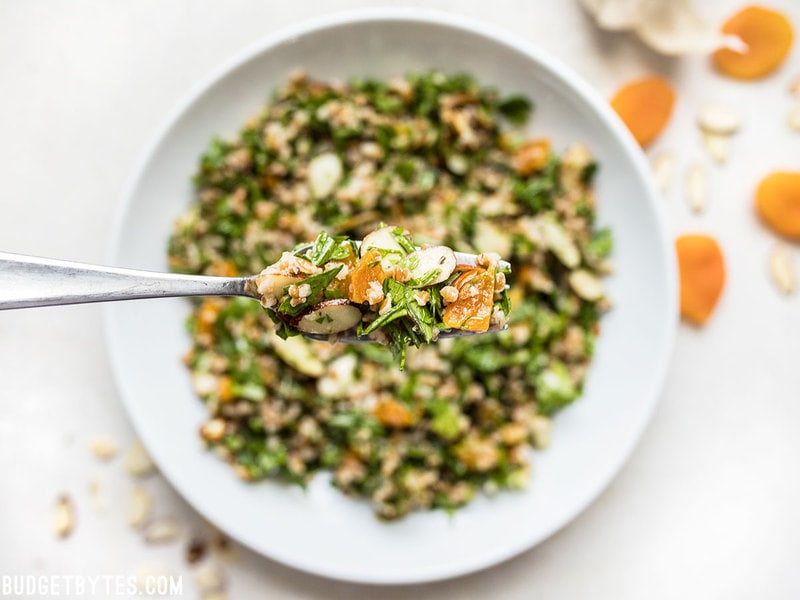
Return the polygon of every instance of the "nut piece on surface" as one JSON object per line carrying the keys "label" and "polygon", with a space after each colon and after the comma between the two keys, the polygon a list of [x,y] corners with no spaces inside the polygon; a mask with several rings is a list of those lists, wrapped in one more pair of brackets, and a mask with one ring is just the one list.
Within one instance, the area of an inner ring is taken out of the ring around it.
{"label": "nut piece on surface", "polygon": [[701,164],[695,163],[690,166],[686,178],[686,195],[689,206],[694,213],[703,213],[707,207],[708,203],[709,188],[707,171]]}
{"label": "nut piece on surface", "polygon": [[198,566],[194,571],[194,579],[201,597],[207,598],[209,593],[222,591],[225,585],[225,576],[219,566],[213,563]]}
{"label": "nut piece on surface", "polygon": [[796,103],[791,109],[787,121],[789,126],[793,131],[800,132],[800,103]]}
{"label": "nut piece on surface", "polygon": [[152,512],[152,497],[148,490],[140,486],[136,486],[131,490],[131,495],[129,511],[129,523],[132,528],[137,529],[141,528],[147,521],[150,517]]}
{"label": "nut piece on surface", "polygon": [[127,452],[125,459],[125,468],[130,475],[137,477],[144,477],[151,474],[155,471],[155,466],[143,446],[140,440],[135,440]]}
{"label": "nut piece on surface", "polygon": [[90,441],[89,447],[92,454],[97,458],[101,460],[109,460],[116,456],[118,449],[116,442],[107,436],[99,436]]}
{"label": "nut piece on surface", "polygon": [[657,189],[662,193],[666,193],[670,188],[674,179],[675,165],[675,157],[673,153],[669,152],[665,152],[657,156],[652,163],[652,169]]}
{"label": "nut piece on surface", "polygon": [[770,274],[775,284],[781,292],[787,295],[794,293],[797,287],[797,276],[793,260],[789,250],[787,246],[783,244],[776,244],[770,252],[769,261]]}
{"label": "nut piece on surface", "polygon": [[724,164],[729,157],[731,145],[731,141],[729,136],[705,132],[702,132],[702,138],[704,147],[710,158],[717,164]]}
{"label": "nut piece on surface", "polygon": [[178,536],[180,532],[178,524],[172,518],[160,518],[149,522],[143,529],[143,540],[149,544],[162,544],[174,541]]}
{"label": "nut piece on surface", "polygon": [[699,111],[697,117],[698,126],[704,131],[709,133],[728,136],[736,132],[741,127],[742,117],[740,113],[734,109],[720,104],[708,104]]}
{"label": "nut piece on surface", "polygon": [[101,512],[107,507],[103,496],[100,481],[96,478],[92,478],[88,484],[88,490],[92,507],[97,512]]}
{"label": "nut piece on surface", "polygon": [[70,498],[66,495],[61,495],[57,500],[54,510],[53,516],[54,520],[54,530],[58,537],[65,538],[72,532],[74,525],[74,507]]}

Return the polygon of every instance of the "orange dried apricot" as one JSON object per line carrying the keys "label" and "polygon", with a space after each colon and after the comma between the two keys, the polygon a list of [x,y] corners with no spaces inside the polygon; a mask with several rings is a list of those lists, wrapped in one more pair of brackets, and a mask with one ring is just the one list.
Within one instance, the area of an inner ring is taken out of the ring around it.
{"label": "orange dried apricot", "polygon": [[611,99],[611,105],[626,125],[640,145],[644,147],[654,140],[661,132],[669,121],[675,101],[675,93],[668,81],[656,76],[649,76],[631,82],[621,87]]}
{"label": "orange dried apricot", "polygon": [[757,189],[755,200],[756,211],[765,224],[777,233],[787,238],[800,240],[800,172],[785,172],[779,171],[771,174],[762,180]]}
{"label": "orange dried apricot", "polygon": [[546,166],[549,159],[551,146],[550,141],[545,138],[541,138],[528,141],[520,146],[514,153],[511,159],[511,165],[517,174],[524,177],[541,170]]}
{"label": "orange dried apricot", "polygon": [[485,331],[489,329],[494,300],[495,276],[493,270],[480,272],[477,268],[466,271],[453,282],[453,286],[459,290],[459,296],[457,300],[446,307],[443,313],[443,322],[449,327],[472,331]]}
{"label": "orange dried apricot", "polygon": [[390,398],[385,398],[378,401],[373,408],[373,414],[381,424],[388,427],[399,428],[405,427],[414,423],[414,415],[405,405],[398,401]]}
{"label": "orange dried apricot", "polygon": [[221,403],[230,402],[233,398],[233,382],[231,377],[227,375],[223,375],[218,378],[217,385],[217,394]]}
{"label": "orange dried apricot", "polygon": [[723,254],[716,240],[706,235],[698,234],[690,234],[679,237],[676,242],[676,248],[680,278],[680,310],[683,318],[698,326],[703,325],[712,314],[722,293],[726,278]]}
{"label": "orange dried apricot", "polygon": [[207,299],[202,302],[196,314],[196,322],[195,326],[197,334],[213,334],[215,324],[221,309],[219,300],[215,299]]}
{"label": "orange dried apricot", "polygon": [[352,302],[359,303],[366,302],[368,293],[373,282],[382,285],[385,278],[386,274],[381,264],[381,252],[374,248],[369,250],[365,255],[358,260],[350,275],[349,298]]}
{"label": "orange dried apricot", "polygon": [[792,45],[794,36],[792,25],[785,15],[780,12],[760,6],[751,5],[746,7],[728,19],[720,30],[724,34],[738,37],[747,47],[741,52],[728,48],[720,48],[712,54],[712,60],[718,70],[726,75],[739,79],[753,79],[762,77],[774,71],[786,58]]}

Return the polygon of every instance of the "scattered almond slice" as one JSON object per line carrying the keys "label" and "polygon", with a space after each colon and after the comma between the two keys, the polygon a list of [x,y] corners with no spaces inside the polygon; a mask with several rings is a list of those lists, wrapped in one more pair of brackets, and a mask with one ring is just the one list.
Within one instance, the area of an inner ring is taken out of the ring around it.
{"label": "scattered almond slice", "polygon": [[174,541],[178,536],[180,532],[179,526],[173,519],[167,518],[161,518],[149,522],[143,529],[143,540],[149,544],[162,544]]}
{"label": "scattered almond slice", "polygon": [[707,171],[701,164],[695,163],[690,166],[686,178],[686,195],[689,206],[693,212],[698,213],[704,212],[708,205],[709,188]]}
{"label": "scattered almond slice", "polygon": [[154,581],[173,576],[171,572],[162,567],[150,566],[145,566],[136,571],[135,577],[137,588],[141,596],[152,592],[152,586]]}
{"label": "scattered almond slice", "polygon": [[116,456],[118,449],[116,442],[108,436],[100,436],[95,438],[91,441],[89,446],[90,450],[95,457],[101,460],[109,460]]}
{"label": "scattered almond slice", "polygon": [[129,513],[129,523],[132,528],[137,529],[141,528],[148,520],[152,512],[152,497],[148,490],[140,486],[137,486],[132,489],[131,493]]}
{"label": "scattered almond slice", "polygon": [[731,143],[730,136],[711,133],[703,131],[701,137],[706,151],[711,159],[718,164],[724,164],[727,160],[730,153]]}
{"label": "scattered almond slice", "polygon": [[53,514],[54,522],[54,532],[61,538],[65,538],[70,535],[74,527],[74,507],[70,498],[66,495],[62,495],[57,500]]}
{"label": "scattered almond slice", "polygon": [[139,440],[135,440],[127,452],[125,459],[125,466],[128,473],[135,477],[145,477],[155,471],[155,466]]}
{"label": "scattered almond slice", "polygon": [[791,81],[788,87],[789,94],[796,96],[800,96],[800,74]]}
{"label": "scattered almond slice", "polygon": [[787,295],[794,293],[797,287],[797,276],[793,260],[788,247],[784,244],[779,243],[774,246],[770,253],[769,262],[770,274],[775,284],[781,292]]}
{"label": "scattered almond slice", "polygon": [[206,598],[208,593],[222,591],[225,585],[225,576],[219,566],[212,562],[212,563],[201,565],[194,570],[194,579],[201,597]]}
{"label": "scattered almond slice", "polygon": [[102,512],[106,508],[106,504],[102,494],[100,482],[98,479],[94,478],[89,481],[88,488],[90,498],[93,509],[98,512]]}
{"label": "scattered almond slice", "polygon": [[666,152],[658,155],[652,162],[652,168],[656,186],[660,192],[665,193],[669,190],[673,182],[676,163],[674,153]]}
{"label": "scattered almond slice", "polygon": [[800,103],[796,103],[791,109],[788,117],[788,125],[793,131],[800,132]]}
{"label": "scattered almond slice", "polygon": [[337,155],[331,152],[316,155],[310,162],[308,166],[308,179],[312,194],[316,198],[324,198],[333,192],[343,175],[343,169],[341,161]]}
{"label": "scattered almond slice", "polygon": [[736,132],[741,127],[742,117],[740,113],[733,108],[719,104],[714,103],[705,105],[698,113],[697,118],[697,123],[702,130],[709,133],[723,135],[730,135]]}

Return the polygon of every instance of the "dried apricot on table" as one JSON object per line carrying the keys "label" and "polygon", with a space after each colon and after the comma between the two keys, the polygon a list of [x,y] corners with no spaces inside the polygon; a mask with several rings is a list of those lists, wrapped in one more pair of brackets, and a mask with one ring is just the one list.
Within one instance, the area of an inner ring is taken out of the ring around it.
{"label": "dried apricot on table", "polygon": [[778,171],[769,175],[761,181],[756,192],[756,210],[764,223],[777,233],[789,239],[800,240],[800,172],[788,172]]}
{"label": "dried apricot on table", "polygon": [[675,100],[675,92],[669,83],[661,77],[649,76],[631,82],[621,87],[615,94],[611,100],[611,105],[626,125],[640,145],[644,147],[655,139],[665,127],[671,116]]}
{"label": "dried apricot on table", "polygon": [[786,58],[792,45],[794,36],[792,25],[785,15],[775,10],[753,5],[746,7],[728,19],[723,25],[722,34],[738,37],[746,47],[741,51],[725,48],[719,49],[712,54],[712,59],[717,69],[728,76],[740,79],[754,79],[762,77],[774,71]]}
{"label": "dried apricot on table", "polygon": [[726,277],[724,259],[722,252],[716,240],[706,235],[698,234],[689,234],[678,237],[676,244],[680,281],[680,306],[681,316],[688,321],[699,326],[704,324],[712,314],[722,293]]}

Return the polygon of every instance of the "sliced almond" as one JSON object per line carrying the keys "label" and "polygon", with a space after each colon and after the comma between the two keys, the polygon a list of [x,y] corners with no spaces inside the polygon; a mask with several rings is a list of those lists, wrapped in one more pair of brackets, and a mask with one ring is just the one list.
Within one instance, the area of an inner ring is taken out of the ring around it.
{"label": "sliced almond", "polygon": [[335,299],[322,302],[312,307],[297,320],[295,327],[305,333],[325,335],[344,332],[353,328],[362,320],[361,310],[353,303],[345,299]]}
{"label": "sliced almond", "polygon": [[91,441],[89,446],[90,450],[95,457],[101,460],[109,460],[117,455],[118,448],[117,444],[109,436],[100,436],[95,438]]}
{"label": "sliced almond", "polygon": [[702,136],[703,144],[710,158],[717,164],[724,164],[727,160],[730,154],[731,142],[730,136],[711,133],[703,131]]}
{"label": "sliced almond", "polygon": [[53,515],[54,521],[54,532],[61,538],[65,538],[72,532],[74,525],[74,507],[70,497],[63,495],[58,498],[55,506]]}
{"label": "sliced almond", "polygon": [[714,103],[705,105],[700,111],[697,116],[697,122],[700,128],[704,131],[712,134],[725,135],[730,135],[736,132],[741,127],[742,117],[740,113],[731,107],[720,104]]}
{"label": "sliced almond", "polygon": [[145,477],[151,474],[155,471],[155,466],[143,446],[140,440],[135,440],[127,452],[125,459],[125,467],[128,473],[135,477]]}
{"label": "sliced almond", "polygon": [[284,340],[279,337],[271,329],[268,335],[271,347],[282,361],[288,365],[296,369],[302,373],[311,377],[320,377],[325,371],[325,365],[314,352],[310,343],[306,339],[301,336],[290,337]]}
{"label": "sliced almond", "polygon": [[164,568],[155,566],[146,566],[137,570],[135,576],[136,584],[140,595],[145,595],[149,592],[152,593],[153,582],[156,580],[173,576],[173,574]]}
{"label": "sliced almond", "polygon": [[152,497],[148,490],[140,486],[137,486],[132,489],[131,494],[129,512],[129,523],[132,528],[139,529],[147,522],[151,515],[152,511]]}
{"label": "sliced almond", "polygon": [[577,267],[580,262],[580,253],[578,248],[574,241],[565,228],[557,221],[552,217],[547,218],[543,218],[540,223],[540,229],[546,245],[564,265],[569,268]]}
{"label": "sliced almond", "polygon": [[584,269],[579,269],[571,272],[568,278],[570,285],[577,295],[581,298],[588,301],[596,301],[603,297],[604,293],[601,281],[592,273]]}
{"label": "sliced almond", "polygon": [[166,518],[160,518],[149,522],[143,529],[143,540],[149,544],[162,544],[174,541],[178,536],[180,532],[179,526],[174,519]]}
{"label": "sliced almond", "polygon": [[214,418],[203,424],[200,428],[200,434],[203,439],[210,442],[218,442],[224,438],[226,426],[224,419],[218,418]]}
{"label": "sliced almond", "polygon": [[409,283],[410,287],[424,287],[445,281],[454,271],[457,261],[453,250],[445,246],[432,246],[416,250],[407,257],[407,262],[411,276]]}
{"label": "sliced almond", "polygon": [[795,96],[800,96],[800,74],[791,81],[788,87],[789,93]]}
{"label": "sliced almond", "polygon": [[316,198],[323,198],[329,195],[335,188],[341,179],[343,174],[343,169],[341,161],[336,154],[330,152],[318,155],[311,160],[308,166],[308,179],[312,194]]}
{"label": "sliced almond", "polygon": [[381,250],[385,250],[393,252],[402,253],[403,249],[395,237],[391,232],[396,228],[392,226],[386,226],[378,229],[366,235],[363,239],[360,246],[360,256],[364,256],[369,250],[375,248]]}
{"label": "sliced almond", "polygon": [[104,510],[106,506],[102,493],[100,482],[97,478],[89,480],[88,489],[92,507],[95,511],[100,512]]}
{"label": "sliced almond", "polygon": [[657,156],[652,163],[652,168],[656,186],[660,192],[665,193],[671,188],[674,179],[675,167],[675,157],[673,153],[669,152],[665,152]]}
{"label": "sliced almond", "polygon": [[550,418],[542,415],[534,415],[531,419],[528,425],[534,441],[534,447],[538,449],[543,449],[549,445],[551,434],[552,422]]}
{"label": "sliced almond", "polygon": [[689,167],[686,179],[686,195],[689,206],[693,212],[698,213],[704,212],[708,204],[709,189],[708,176],[706,169],[700,163],[695,163]]}
{"label": "sliced almond", "polygon": [[776,244],[770,252],[769,262],[770,273],[773,281],[780,291],[788,295],[794,293],[797,287],[797,276],[793,259],[788,248],[783,244]]}
{"label": "sliced almond", "polygon": [[787,121],[788,125],[793,131],[800,132],[800,103],[796,103],[791,109]]}
{"label": "sliced almond", "polygon": [[203,598],[206,598],[208,593],[222,591],[225,585],[225,577],[223,572],[217,564],[213,562],[199,566],[195,569],[193,574],[198,590]]}
{"label": "sliced almond", "polygon": [[300,276],[286,275],[277,273],[263,272],[256,277],[258,293],[267,298],[276,298],[280,299],[286,286],[302,282],[304,278]]}

